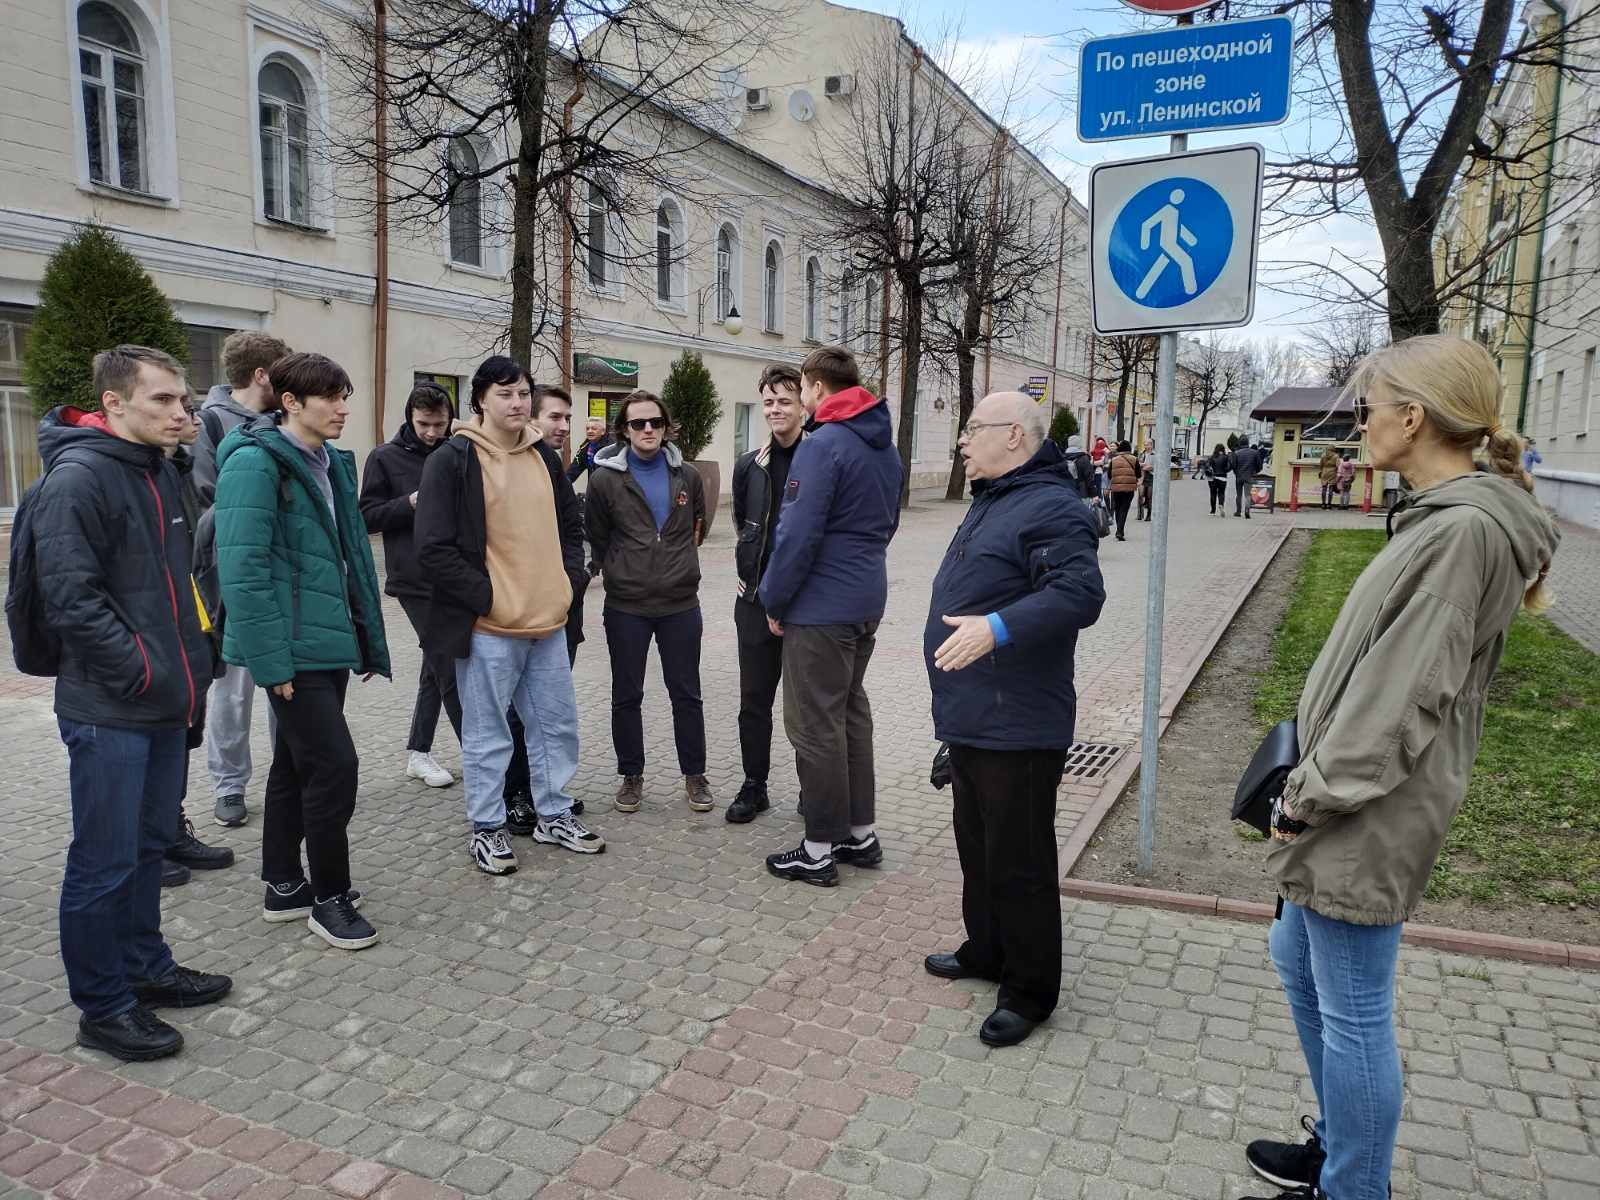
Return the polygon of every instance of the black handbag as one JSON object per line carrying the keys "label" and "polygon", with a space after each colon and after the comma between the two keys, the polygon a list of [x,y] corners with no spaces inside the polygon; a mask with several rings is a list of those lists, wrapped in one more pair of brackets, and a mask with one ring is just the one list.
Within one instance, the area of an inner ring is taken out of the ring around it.
{"label": "black handbag", "polygon": [[930,771],[930,784],[936,789],[941,790],[951,783],[950,751],[948,744],[941,743],[934,757]]}
{"label": "black handbag", "polygon": [[1268,734],[1254,755],[1238,784],[1232,807],[1232,818],[1244,822],[1265,835],[1269,834],[1270,816],[1273,803],[1282,793],[1288,776],[1299,763],[1300,755],[1296,719],[1279,722]]}

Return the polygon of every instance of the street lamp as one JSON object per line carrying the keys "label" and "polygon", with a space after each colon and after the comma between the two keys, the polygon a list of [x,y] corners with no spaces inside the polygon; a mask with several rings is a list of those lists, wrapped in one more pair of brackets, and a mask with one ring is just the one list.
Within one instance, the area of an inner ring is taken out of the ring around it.
{"label": "street lamp", "polygon": [[[724,328],[731,336],[737,336],[742,332],[743,322],[735,304],[731,304],[729,310],[723,319]],[[707,294],[717,289],[719,284],[713,283],[701,288],[697,293],[697,332],[703,336],[704,330],[704,308]]]}

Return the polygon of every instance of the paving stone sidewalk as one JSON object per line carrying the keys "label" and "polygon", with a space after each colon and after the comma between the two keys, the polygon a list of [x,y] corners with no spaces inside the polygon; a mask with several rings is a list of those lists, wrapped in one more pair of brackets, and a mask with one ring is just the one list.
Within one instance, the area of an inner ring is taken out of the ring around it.
{"label": "paving stone sidewalk", "polygon": [[[974,1037],[992,993],[926,977],[919,959],[959,938],[959,888],[947,799],[926,785],[931,732],[920,645],[929,579],[962,509],[923,501],[908,515],[891,557],[891,607],[868,683],[876,710],[883,871],[850,871],[831,892],[780,884],[762,871],[760,856],[797,838],[792,762],[778,735],[771,815],[743,828],[687,811],[672,762],[665,692],[653,678],[647,696],[647,802],[630,818],[611,812],[605,659],[596,596],[577,674],[585,742],[577,788],[610,849],[590,859],[518,840],[522,871],[494,880],[470,867],[460,786],[433,791],[400,778],[417,657],[398,608],[388,614],[399,682],[353,686],[349,712],[363,758],[361,802],[352,832],[355,875],[384,941],[357,955],[330,951],[303,929],[259,921],[259,799],[267,751],[259,728],[250,826],[218,830],[198,756],[190,808],[203,837],[234,846],[241,862],[165,896],[165,930],[183,962],[234,974],[237,989],[222,1007],[172,1014],[189,1041],[182,1057],[128,1066],[79,1050],[57,955],[54,911],[67,832],[64,759],[42,681],[0,675],[0,729],[12,751],[0,832],[0,1196],[109,1198],[526,1197],[1081,1197],[1188,1196],[1212,1200],[1271,1191],[1242,1177],[1241,1141],[1289,1131],[1310,1104],[1287,1012],[1257,926],[1067,901],[1063,1006],[1023,1047],[991,1052]],[[1593,974],[1404,951],[1399,1029],[1411,1086],[1394,1187],[1397,1196],[1596,1197],[1600,1040]],[[1177,485],[1167,664],[1174,681],[1237,601],[1231,594],[1274,547],[1287,519],[1207,520],[1201,483]],[[1142,659],[1144,525],[1130,525],[1130,543],[1103,545],[1111,604],[1080,647],[1081,737],[1128,737]],[[706,547],[704,687],[714,786],[724,804],[739,784],[729,535],[724,525]],[[438,757],[460,768],[447,726]],[[1074,819],[1064,792],[1062,836]]]}

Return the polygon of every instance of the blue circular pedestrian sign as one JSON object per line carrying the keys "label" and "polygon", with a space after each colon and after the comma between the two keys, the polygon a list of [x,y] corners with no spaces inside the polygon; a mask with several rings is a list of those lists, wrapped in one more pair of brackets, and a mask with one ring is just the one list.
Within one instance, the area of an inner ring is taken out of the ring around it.
{"label": "blue circular pedestrian sign", "polygon": [[1112,226],[1108,249],[1110,271],[1119,289],[1137,304],[1152,308],[1171,308],[1196,299],[1215,283],[1228,261],[1233,239],[1233,217],[1223,197],[1209,184],[1187,176],[1176,176],[1146,186],[1125,204]]}

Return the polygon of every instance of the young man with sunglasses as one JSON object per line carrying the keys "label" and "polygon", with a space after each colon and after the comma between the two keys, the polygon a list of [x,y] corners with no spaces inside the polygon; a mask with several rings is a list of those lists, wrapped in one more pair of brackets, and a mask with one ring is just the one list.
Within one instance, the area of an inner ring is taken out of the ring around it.
{"label": "young man with sunglasses", "polygon": [[706,740],[699,668],[703,624],[698,599],[700,572],[697,547],[704,534],[705,506],[702,480],[666,437],[672,418],[661,398],[646,391],[634,391],[621,404],[615,422],[618,443],[597,455],[586,499],[587,529],[605,580],[604,622],[612,671],[612,732],[621,782],[614,802],[618,812],[633,813],[642,805],[645,752],[641,706],[650,641],[655,639],[672,708],[675,743],[689,808],[696,813],[710,811],[714,801],[706,776]]}

